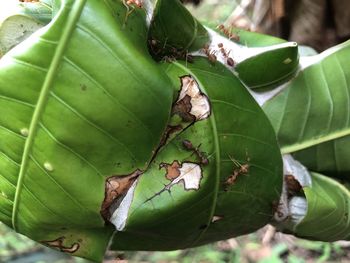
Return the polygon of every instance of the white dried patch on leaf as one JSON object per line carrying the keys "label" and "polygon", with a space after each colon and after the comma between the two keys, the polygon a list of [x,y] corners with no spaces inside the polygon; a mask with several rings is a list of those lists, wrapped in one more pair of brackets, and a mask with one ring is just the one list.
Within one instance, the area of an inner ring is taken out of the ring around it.
{"label": "white dried patch on leaf", "polygon": [[[117,231],[121,231],[125,228],[128,217],[129,210],[134,196],[134,192],[138,181],[138,179],[136,179],[126,194],[121,202],[112,214],[110,221],[115,227]],[[110,208],[110,210],[114,210],[113,205]]]}
{"label": "white dried patch on leaf", "polygon": [[195,117],[196,121],[201,120],[208,118],[211,112],[211,109],[208,97],[204,94],[201,91],[197,82],[190,76],[185,76],[181,78],[181,88],[179,96],[177,102],[179,102],[185,98],[187,96],[191,97],[190,98],[191,110],[190,108],[189,114],[190,114]]}
{"label": "white dried patch on leaf", "polygon": [[284,175],[291,175],[299,182],[302,187],[311,187],[312,183],[312,180],[310,175],[307,169],[299,162],[294,159],[291,155],[287,154],[283,156],[284,171]]}
{"label": "white dried patch on leaf", "polygon": [[181,164],[176,160],[171,164],[162,163],[160,167],[166,169],[166,173],[165,177],[171,181],[162,191],[166,190],[170,190],[171,187],[179,183],[183,183],[185,190],[198,190],[200,187],[200,183],[203,176],[201,166],[198,164],[190,162],[185,162]]}
{"label": "white dried patch on leaf", "polygon": [[306,198],[298,196],[295,196],[291,198],[289,202],[289,209],[290,213],[289,217],[292,223],[295,225],[299,224],[304,218],[306,215],[308,207]]}
{"label": "white dried patch on leaf", "polygon": [[300,222],[305,215],[307,211],[307,202],[304,197],[294,196],[293,195],[298,192],[305,187],[310,187],[312,184],[312,180],[310,175],[308,171],[302,164],[297,161],[290,155],[283,155],[284,175],[283,186],[281,195],[277,210],[274,215],[275,222],[279,222],[286,221],[286,223],[293,224]]}
{"label": "white dried patch on leaf", "polygon": [[223,216],[218,216],[214,215],[211,221],[213,223],[223,219]]}
{"label": "white dried patch on leaf", "polygon": [[171,182],[171,185],[174,185],[183,182],[185,190],[198,190],[200,186],[200,182],[202,178],[202,172],[201,168],[198,164],[192,163],[183,163],[181,168],[179,168],[180,174],[180,175]]}

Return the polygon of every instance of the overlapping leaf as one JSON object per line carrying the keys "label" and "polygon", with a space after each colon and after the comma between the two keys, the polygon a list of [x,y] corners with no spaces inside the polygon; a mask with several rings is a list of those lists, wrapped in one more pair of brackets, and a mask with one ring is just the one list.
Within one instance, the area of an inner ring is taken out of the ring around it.
{"label": "overlapping leaf", "polygon": [[323,172],[330,174],[340,173],[344,174],[350,171],[349,163],[347,160],[350,129],[349,101],[350,87],[350,69],[348,61],[348,57],[350,53],[350,46],[348,41],[319,55],[308,57],[303,62],[308,64],[298,74],[296,78],[291,81],[286,89],[268,102],[263,107],[273,124],[278,136],[281,147],[283,153],[295,153],[295,157],[312,170]]}
{"label": "overlapping leaf", "polygon": [[[0,199],[0,220],[20,232],[57,249],[96,260],[102,257],[112,231],[105,223],[100,214],[101,204],[104,198],[106,178],[113,175],[125,175],[137,169],[145,169],[159,143],[167,123],[172,100],[172,90],[170,81],[155,65],[146,51],[146,26],[143,12],[136,10],[128,17],[127,25],[120,23],[118,19],[124,20],[126,9],[122,2],[115,5],[113,10],[101,0],[64,0],[56,2],[60,7],[57,15],[50,24],[37,32],[8,53],[0,61]],[[139,37],[143,36],[143,50],[130,39]]]}
{"label": "overlapping leaf", "polygon": [[348,190],[342,185],[334,180],[317,173],[311,173],[312,179],[312,186],[303,188],[307,200],[308,206],[307,213],[303,220],[292,229],[292,232],[300,237],[317,240],[324,241],[349,240],[350,236],[350,220],[349,216],[350,210],[350,195]]}
{"label": "overlapping leaf", "polygon": [[[112,249],[135,249],[162,250],[189,247],[251,232],[268,223],[272,216],[272,202],[278,200],[281,189],[281,159],[271,126],[257,104],[234,75],[219,63],[214,66],[205,58],[198,59],[192,64],[177,62],[163,66],[177,87],[176,93],[180,92],[181,78],[188,76],[193,77],[202,91],[209,99],[211,107],[211,114],[209,118],[191,123],[162,149],[147,172],[142,175],[135,189],[134,200],[130,209],[128,222],[124,231],[115,235]],[[176,163],[180,164],[193,163],[200,167],[202,174],[199,189],[186,189],[181,183],[168,187],[170,182],[166,177],[167,171],[164,167]],[[230,180],[235,172],[241,169],[243,165],[248,171],[239,173],[235,179]],[[183,142],[190,142],[197,150],[186,149]],[[198,151],[209,160],[208,165],[200,159]]]}

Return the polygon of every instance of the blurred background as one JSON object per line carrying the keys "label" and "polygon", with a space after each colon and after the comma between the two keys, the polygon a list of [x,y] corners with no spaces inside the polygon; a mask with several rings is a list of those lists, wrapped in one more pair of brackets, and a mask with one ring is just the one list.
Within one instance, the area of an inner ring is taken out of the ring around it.
{"label": "blurred background", "polygon": [[[215,27],[220,24],[239,27],[250,30],[277,36],[310,46],[319,52],[329,47],[337,44],[350,38],[350,0],[344,0],[210,0],[183,0],[192,14],[205,24]],[[285,262],[292,263],[315,262],[350,262],[350,242],[342,242],[328,243],[304,240],[276,232],[272,226],[267,226],[262,229],[249,235],[235,238],[192,249],[167,252],[111,252],[106,255],[105,263],[118,262],[221,262],[247,263],[254,262],[268,262],[274,263]],[[89,262],[85,260],[69,257],[40,245],[20,235],[15,233],[0,222],[0,263],[50,263]]]}

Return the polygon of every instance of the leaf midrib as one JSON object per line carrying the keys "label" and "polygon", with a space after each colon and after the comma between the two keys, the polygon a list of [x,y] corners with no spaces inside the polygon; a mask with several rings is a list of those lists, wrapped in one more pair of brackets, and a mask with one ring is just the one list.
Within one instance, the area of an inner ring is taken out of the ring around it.
{"label": "leaf midrib", "polygon": [[[201,232],[195,240],[192,245],[195,246],[200,240],[208,229],[212,218],[213,218],[215,212],[219,189],[220,183],[220,167],[221,155],[219,139],[218,133],[217,129],[215,116],[213,111],[212,110],[209,118],[212,128],[214,140],[215,150],[215,159],[216,167],[215,171],[216,175],[216,181],[214,187],[214,196],[212,204],[212,206],[210,209],[210,215],[208,219],[208,227],[207,227],[201,231]],[[175,65],[183,70],[192,76],[196,77],[196,74],[190,69],[177,62],[173,62],[173,65]],[[207,94],[205,87],[197,77],[196,80],[202,91],[203,91]]]}
{"label": "leaf midrib", "polygon": [[[86,0],[75,0],[70,8],[70,13],[62,31],[62,35],[58,43],[51,63],[41,89],[29,127],[29,134],[24,146],[20,170],[19,172],[12,213],[12,226],[15,231],[17,231],[17,226],[18,208],[23,184],[23,180],[26,173],[29,162],[30,152],[31,152],[39,122],[42,114],[45,107],[57,72],[73,32],[79,19],[86,2]],[[66,5],[62,7],[61,11],[68,6],[67,2]]]}

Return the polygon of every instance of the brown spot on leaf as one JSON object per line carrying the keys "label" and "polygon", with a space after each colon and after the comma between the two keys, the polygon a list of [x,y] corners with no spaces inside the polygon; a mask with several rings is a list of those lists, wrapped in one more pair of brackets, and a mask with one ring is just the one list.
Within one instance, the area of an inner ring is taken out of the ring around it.
{"label": "brown spot on leaf", "polygon": [[298,181],[297,181],[293,175],[289,174],[287,175],[285,175],[284,178],[285,181],[287,186],[288,192],[291,194],[297,193],[301,191],[302,187]]}
{"label": "brown spot on leaf", "polygon": [[112,204],[117,201],[124,197],[126,193],[132,185],[137,178],[143,173],[141,170],[137,169],[137,170],[130,174],[125,176],[112,176],[108,178],[107,179],[105,185],[105,198],[102,204],[101,210],[101,214],[103,218],[107,221],[110,219],[111,215],[109,209]]}
{"label": "brown spot on leaf", "polygon": [[191,102],[191,98],[189,95],[185,95],[184,97],[176,102],[173,107],[173,114],[177,114],[186,122],[190,122],[195,121],[195,116],[193,116],[190,112],[192,108]]}
{"label": "brown spot on leaf", "polygon": [[50,241],[43,241],[42,243],[45,245],[49,246],[49,247],[58,249],[63,252],[70,253],[74,253],[80,248],[80,244],[78,243],[74,243],[70,246],[66,246],[63,244],[65,239],[65,237],[59,237],[58,239]]}
{"label": "brown spot on leaf", "polygon": [[181,164],[177,161],[176,160],[171,164],[161,163],[160,166],[160,168],[165,168],[166,170],[166,177],[167,179],[172,181],[174,179],[180,176],[180,172],[179,168],[181,168]]}
{"label": "brown spot on leaf", "polygon": [[181,88],[177,100],[173,106],[172,114],[177,114],[181,117],[184,122],[192,122],[202,120],[208,118],[211,112],[211,108],[209,100],[207,96],[203,93],[201,91],[198,84],[195,79],[190,76],[182,76],[181,79]]}

